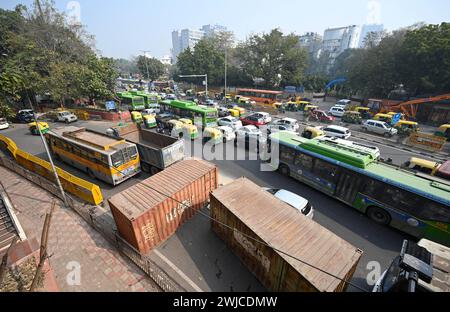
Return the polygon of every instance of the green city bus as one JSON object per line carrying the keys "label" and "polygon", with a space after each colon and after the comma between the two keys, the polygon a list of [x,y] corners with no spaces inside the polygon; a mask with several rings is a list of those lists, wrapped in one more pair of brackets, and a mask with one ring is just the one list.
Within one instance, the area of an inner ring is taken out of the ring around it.
{"label": "green city bus", "polygon": [[145,104],[144,99],[142,96],[134,95],[130,93],[124,92],[117,94],[121,102],[121,106],[126,106],[128,110],[133,111],[139,111],[145,109]]}
{"label": "green city bus", "polygon": [[216,108],[210,108],[203,106],[198,105],[194,102],[182,101],[175,100],[171,101],[170,100],[160,101],[161,110],[172,113],[182,118],[186,118],[191,119],[196,126],[204,128],[209,127],[215,127],[218,125],[217,120],[218,116],[218,112]]}
{"label": "green city bus", "polygon": [[279,132],[270,137],[272,153],[279,155],[279,162],[275,166],[272,160],[272,166],[282,174],[300,181],[360,211],[379,224],[391,226],[418,238],[425,238],[445,245],[450,247],[450,182],[431,176],[406,171],[395,166],[378,161],[373,153],[349,146],[341,145],[315,139],[309,140],[288,132]]}

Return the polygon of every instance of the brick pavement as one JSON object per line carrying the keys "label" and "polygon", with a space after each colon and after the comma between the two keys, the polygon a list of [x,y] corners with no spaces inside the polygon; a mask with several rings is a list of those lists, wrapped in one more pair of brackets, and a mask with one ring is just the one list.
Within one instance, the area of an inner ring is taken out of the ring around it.
{"label": "brick pavement", "polygon": [[[73,211],[61,207],[61,202],[58,200],[50,228],[48,252],[50,256],[50,263],[54,271],[58,286],[61,291],[72,292],[94,291],[127,292],[157,291],[155,284],[138,268],[130,261],[122,257],[112,244],[110,243]],[[39,241],[46,211],[50,206],[54,196],[31,182],[1,166],[0,169],[0,178],[12,200],[18,218],[28,238],[36,237]],[[79,263],[80,270],[80,281],[79,286],[71,272],[77,269]]]}

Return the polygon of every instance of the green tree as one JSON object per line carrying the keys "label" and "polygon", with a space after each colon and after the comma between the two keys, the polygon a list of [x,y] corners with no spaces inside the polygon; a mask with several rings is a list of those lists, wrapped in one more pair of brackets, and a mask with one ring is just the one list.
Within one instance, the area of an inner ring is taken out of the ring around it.
{"label": "green tree", "polygon": [[285,35],[277,29],[273,29],[269,34],[257,35],[251,37],[243,44],[238,47],[238,52],[241,62],[241,66],[246,74],[254,78],[260,78],[264,79],[264,85],[268,87],[275,87],[280,85],[295,84],[299,84],[301,81],[307,66],[307,51],[300,47],[298,43],[298,38],[293,34]]}
{"label": "green tree", "polygon": [[[143,75],[145,79],[157,80],[155,79],[157,79],[165,73],[165,68],[163,64],[158,60],[154,58],[150,58],[143,56],[139,56],[137,59],[137,67],[142,75]],[[148,76],[147,73],[147,68],[148,70]]]}

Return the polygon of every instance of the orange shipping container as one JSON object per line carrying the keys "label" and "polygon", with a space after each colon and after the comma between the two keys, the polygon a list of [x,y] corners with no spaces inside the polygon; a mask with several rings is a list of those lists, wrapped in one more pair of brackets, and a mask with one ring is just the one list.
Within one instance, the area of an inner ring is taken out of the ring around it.
{"label": "orange shipping container", "polygon": [[217,188],[217,178],[218,174],[216,166],[203,160],[189,159],[178,163],[151,177],[115,195],[108,200],[118,231],[123,238],[144,255],[174,234],[178,228],[182,224],[208,203],[210,193]]}
{"label": "orange shipping container", "polygon": [[[327,292],[345,291],[347,284],[343,281],[349,281],[353,275],[362,254],[361,251],[333,233],[300,213],[246,178],[241,178],[211,193],[211,217],[219,222],[211,221],[213,230],[233,251],[266,288],[273,291],[308,292],[314,291]],[[331,276],[286,255],[290,255],[332,274],[340,279]],[[274,251],[274,248],[283,252]]]}

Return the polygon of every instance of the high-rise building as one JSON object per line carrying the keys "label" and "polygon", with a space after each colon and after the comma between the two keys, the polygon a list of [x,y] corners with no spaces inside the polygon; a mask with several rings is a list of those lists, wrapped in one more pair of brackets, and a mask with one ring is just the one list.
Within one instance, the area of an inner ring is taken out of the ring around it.
{"label": "high-rise building", "polygon": [[306,49],[312,57],[317,58],[319,57],[319,54],[322,47],[322,43],[323,39],[321,35],[320,35],[316,33],[310,32],[298,37],[300,46]]}
{"label": "high-rise building", "polygon": [[176,63],[178,55],[182,52],[188,48],[193,49],[198,42],[205,37],[209,37],[220,31],[226,31],[226,27],[218,25],[204,25],[201,30],[189,29],[184,29],[180,31],[176,30],[172,32],[172,63]]}
{"label": "high-rise building", "polygon": [[328,52],[329,56],[329,62],[328,67],[331,67],[338,56],[343,52],[348,49],[354,49],[359,47],[360,33],[361,31],[359,26],[355,25],[345,27],[333,28],[326,29],[324,33],[322,47],[323,52]]}
{"label": "high-rise building", "polygon": [[384,31],[384,26],[381,24],[367,24],[369,25],[364,25],[362,26],[360,38],[359,43],[359,48],[364,48],[366,47],[365,40],[369,33],[373,33],[374,34],[373,39],[375,40],[374,44],[377,45],[379,44],[382,38],[382,35]]}

